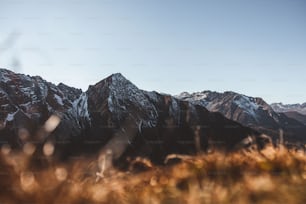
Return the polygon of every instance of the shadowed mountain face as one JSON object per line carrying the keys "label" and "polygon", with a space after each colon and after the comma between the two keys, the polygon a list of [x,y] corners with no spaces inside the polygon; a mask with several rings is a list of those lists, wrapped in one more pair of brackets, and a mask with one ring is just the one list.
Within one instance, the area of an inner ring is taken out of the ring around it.
{"label": "shadowed mountain face", "polygon": [[305,125],[298,121],[292,118],[288,117],[283,113],[278,113],[274,111],[270,105],[266,103],[263,99],[259,98],[250,97],[240,94],[232,92],[226,92],[222,93],[207,91],[200,92],[191,94],[184,92],[176,97],[180,99],[186,101],[205,107],[210,111],[215,112],[219,112],[229,119],[236,121],[244,125],[255,129],[259,131],[273,136],[274,140],[278,139],[279,130],[282,129],[285,134],[285,140],[292,142],[301,141],[306,142],[306,137],[305,135],[306,129]]}
{"label": "shadowed mountain face", "polygon": [[288,117],[296,120],[305,125],[306,125],[306,115],[304,115],[298,112],[293,111],[291,112],[284,112],[284,114]]}
{"label": "shadowed mountain face", "polygon": [[[37,140],[41,142],[51,140],[66,155],[70,155],[88,152],[107,151],[111,153],[116,160],[128,157],[143,156],[148,157],[156,162],[161,162],[167,154],[175,153],[186,154],[193,154],[200,151],[205,151],[211,148],[222,148],[226,150],[232,150],[241,146],[256,143],[261,146],[267,142],[268,138],[261,137],[259,133],[238,123],[226,118],[219,113],[212,113],[201,105],[181,100],[168,95],[144,91],[139,89],[120,74],[114,74],[92,86],[84,93],[77,89],[61,84],[57,86],[38,77],[32,77],[14,73],[4,69],[0,69],[0,117],[1,125],[0,136],[2,143],[8,142],[17,148],[29,141]],[[54,115],[61,120],[59,124],[54,131],[48,126],[48,122],[54,120]]]}

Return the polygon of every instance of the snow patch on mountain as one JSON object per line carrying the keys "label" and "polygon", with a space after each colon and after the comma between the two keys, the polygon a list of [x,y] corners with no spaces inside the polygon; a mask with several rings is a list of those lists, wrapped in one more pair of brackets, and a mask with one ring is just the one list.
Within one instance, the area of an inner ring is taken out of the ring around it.
{"label": "snow patch on mountain", "polygon": [[5,121],[13,121],[14,119],[14,117],[17,112],[17,111],[13,113],[9,113],[7,116]]}
{"label": "snow patch on mountain", "polygon": [[0,72],[1,70],[0,75],[0,81],[6,83],[9,81],[11,81],[11,79],[9,75],[10,74],[12,73],[10,71],[5,69],[1,69]]}
{"label": "snow patch on mountain", "polygon": [[208,94],[204,92],[198,92],[194,94],[193,97],[194,100],[205,100],[208,96]]}
{"label": "snow patch on mountain", "polygon": [[86,93],[82,93],[80,97],[76,100],[73,102],[71,111],[73,112],[76,117],[80,117],[85,118],[90,122],[91,121],[89,112],[88,111],[88,97]]}
{"label": "snow patch on mountain", "polygon": [[259,106],[255,103],[253,98],[244,96],[245,95],[241,95],[234,98],[234,103],[239,107],[250,114],[256,119],[257,117],[256,111],[258,110]]}
{"label": "snow patch on mountain", "polygon": [[54,96],[58,104],[62,105],[63,107],[64,104],[62,99],[59,95],[55,94]]}
{"label": "snow patch on mountain", "polygon": [[4,82],[5,83],[6,83],[11,80],[10,79],[7,75],[2,74],[0,76],[0,81]]}

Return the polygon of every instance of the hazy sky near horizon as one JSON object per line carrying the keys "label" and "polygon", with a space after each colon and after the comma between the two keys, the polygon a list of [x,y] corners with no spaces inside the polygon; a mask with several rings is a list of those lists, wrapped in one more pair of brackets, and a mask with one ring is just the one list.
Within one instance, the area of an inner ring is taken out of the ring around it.
{"label": "hazy sky near horizon", "polygon": [[14,71],[31,75],[39,75],[49,81],[56,83],[62,82],[86,90],[89,84],[94,84],[112,73],[120,72],[140,88],[173,94],[177,94],[184,91],[192,92],[205,90],[222,91],[230,90],[252,96],[262,97],[268,102],[301,103],[306,101],[306,0],[300,0],[63,0],[0,0],[0,66]]}

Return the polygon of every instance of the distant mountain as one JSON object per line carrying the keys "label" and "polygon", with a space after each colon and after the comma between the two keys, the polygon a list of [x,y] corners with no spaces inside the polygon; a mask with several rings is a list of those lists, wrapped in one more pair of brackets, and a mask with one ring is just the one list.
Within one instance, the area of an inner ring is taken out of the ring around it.
{"label": "distant mountain", "polygon": [[227,92],[221,93],[209,91],[199,92],[190,94],[186,92],[184,92],[176,97],[179,99],[191,102],[191,103],[205,107],[210,111],[215,112],[219,112],[229,119],[236,121],[244,125],[255,129],[259,131],[273,136],[274,140],[279,139],[279,131],[282,130],[285,132],[285,140],[292,142],[301,141],[306,142],[306,134],[305,136],[306,129],[305,125],[298,121],[294,119],[287,116],[283,113],[278,113],[274,111],[272,107],[268,104],[261,98],[255,97],[251,97],[240,94],[233,92]]}
{"label": "distant mountain", "polygon": [[297,112],[301,114],[306,115],[306,103],[300,104],[287,104],[277,103],[273,103],[272,105],[271,103],[271,107],[275,110],[273,111],[280,112]]}
{"label": "distant mountain", "polygon": [[[40,77],[33,77],[14,73],[8,70],[0,69],[0,135],[1,143],[9,143],[17,148],[29,141],[43,142],[50,140],[67,155],[76,154],[82,152],[96,152],[100,150],[105,151],[111,150],[114,159],[138,156],[145,156],[157,162],[161,162],[167,154],[174,153],[193,154],[199,151],[205,151],[211,148],[221,148],[230,150],[253,143],[263,146],[269,139],[256,131],[226,118],[219,113],[210,112],[203,106],[175,98],[169,95],[141,90],[120,74],[114,74],[92,86],[85,92],[63,84],[55,85],[44,80]],[[41,132],[50,131],[48,127],[41,128],[51,115],[55,115],[61,120],[55,130],[41,136]]]}

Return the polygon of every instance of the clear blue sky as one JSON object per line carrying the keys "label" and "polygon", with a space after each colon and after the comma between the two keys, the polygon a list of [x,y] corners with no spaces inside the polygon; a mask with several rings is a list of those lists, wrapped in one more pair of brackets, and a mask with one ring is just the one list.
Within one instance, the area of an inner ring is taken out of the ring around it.
{"label": "clear blue sky", "polygon": [[112,73],[120,72],[142,89],[177,94],[183,91],[192,92],[206,90],[224,91],[229,90],[249,95],[262,97],[268,102],[300,103],[306,101],[306,0],[300,0],[110,0],[0,0],[0,66],[19,72],[32,75],[40,75],[49,81],[56,83],[61,82],[86,90],[89,84],[94,84]]}

